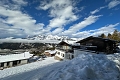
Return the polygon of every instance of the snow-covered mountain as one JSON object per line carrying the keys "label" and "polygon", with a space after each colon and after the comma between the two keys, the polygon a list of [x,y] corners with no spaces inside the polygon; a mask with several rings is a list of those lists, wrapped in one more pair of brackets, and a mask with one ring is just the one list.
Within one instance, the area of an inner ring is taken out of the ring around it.
{"label": "snow-covered mountain", "polygon": [[56,36],[50,35],[36,35],[32,37],[28,36],[27,39],[30,40],[68,40],[71,39],[67,36],[60,36],[54,35]]}
{"label": "snow-covered mountain", "polygon": [[64,36],[52,35],[41,35],[29,36],[29,35],[25,38],[16,38],[12,37],[2,38],[0,39],[0,43],[8,42],[11,43],[12,42],[13,43],[17,43],[15,42],[20,43],[58,43],[63,40],[72,41],[77,41],[81,39],[79,38],[69,38],[68,36]]}

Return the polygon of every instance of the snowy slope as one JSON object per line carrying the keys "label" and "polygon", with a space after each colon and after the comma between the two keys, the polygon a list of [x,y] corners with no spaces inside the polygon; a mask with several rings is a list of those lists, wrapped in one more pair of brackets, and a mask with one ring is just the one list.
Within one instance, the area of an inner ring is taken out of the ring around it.
{"label": "snowy slope", "polygon": [[[3,78],[2,80],[120,80],[120,72],[119,68],[120,62],[120,53],[117,53],[113,55],[107,55],[107,56],[103,54],[87,54],[83,53],[85,54],[80,54],[79,57],[75,58],[74,59],[69,61],[65,61],[57,63],[50,65],[48,63],[48,66],[42,67],[40,66],[36,68],[32,68],[31,72],[30,70],[31,64],[28,64],[24,66],[20,66],[15,68],[8,69],[1,71],[0,72],[0,77]],[[45,64],[42,62],[34,63],[32,63],[32,66],[40,65]],[[12,70],[15,75],[14,75],[7,77],[9,72],[12,72]],[[14,71],[17,70],[17,69],[22,71],[20,74],[19,72],[21,71]],[[49,61],[46,60],[46,65]],[[54,60],[49,59],[54,62]],[[26,70],[27,71],[24,71],[22,70]],[[28,71],[27,68],[28,68],[29,68]],[[2,75],[3,74],[4,72],[4,75]],[[24,67],[25,69],[23,69]],[[4,76],[4,78],[2,77]]]}
{"label": "snowy slope", "polygon": [[116,53],[113,55],[107,55],[108,59],[109,59],[116,63],[116,65],[119,69],[120,71],[120,53]]}

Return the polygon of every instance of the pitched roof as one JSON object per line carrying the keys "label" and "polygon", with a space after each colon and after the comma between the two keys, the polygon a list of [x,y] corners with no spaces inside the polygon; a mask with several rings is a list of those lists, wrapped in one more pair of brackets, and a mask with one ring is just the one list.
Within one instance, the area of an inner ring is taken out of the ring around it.
{"label": "pitched roof", "polygon": [[117,41],[110,39],[98,37],[89,36],[91,37],[88,37],[77,42],[75,43],[79,43],[84,42],[88,40],[94,39],[98,39],[102,41],[106,41],[117,42]]}
{"label": "pitched roof", "polygon": [[62,41],[58,44],[61,45],[65,44],[70,46],[74,45],[78,45],[76,42],[76,41],[75,41],[66,40]]}

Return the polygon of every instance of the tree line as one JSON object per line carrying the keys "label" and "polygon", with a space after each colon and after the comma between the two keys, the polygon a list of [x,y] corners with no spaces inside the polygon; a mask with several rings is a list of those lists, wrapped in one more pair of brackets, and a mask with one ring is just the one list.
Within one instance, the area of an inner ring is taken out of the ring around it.
{"label": "tree line", "polygon": [[117,30],[113,30],[115,31],[111,34],[109,33],[106,35],[103,33],[100,35],[98,37],[111,39],[114,40],[119,41],[120,43],[120,32]]}

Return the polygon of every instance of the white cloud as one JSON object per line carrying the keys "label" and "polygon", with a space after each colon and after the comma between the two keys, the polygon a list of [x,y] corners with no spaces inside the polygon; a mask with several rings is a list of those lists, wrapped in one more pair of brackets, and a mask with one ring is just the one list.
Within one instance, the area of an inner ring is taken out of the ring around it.
{"label": "white cloud", "polygon": [[[33,35],[44,34],[61,35],[65,35],[75,37],[81,37],[89,35],[96,35],[102,33],[102,32],[107,33],[110,31],[110,27],[112,32],[114,28],[115,27],[111,27],[110,26],[108,30],[108,27],[108,26],[98,29],[94,30],[79,32],[82,29],[89,26],[90,25],[94,23],[98,20],[101,15],[93,15],[95,14],[100,11],[100,10],[105,8],[107,6],[101,7],[95,10],[90,12],[91,13],[90,16],[89,16],[82,21],[69,27],[68,30],[64,30],[67,24],[68,24],[75,21],[80,17],[77,15],[76,14],[84,9],[84,7],[79,8],[79,11],[77,7],[76,8],[76,4],[77,2],[72,1],[74,0],[49,0],[41,1],[41,3],[39,7],[37,7],[37,9],[44,10],[48,11],[49,15],[47,16],[53,19],[49,20],[49,24],[45,27],[43,26],[46,26],[42,23],[36,23],[37,21],[32,17],[28,14],[27,14],[22,11],[22,7],[28,5],[28,1],[27,3],[26,0],[1,0],[0,3],[0,35],[1,33],[0,37],[24,37],[28,35]],[[109,8],[110,9],[120,4],[120,1],[116,0],[112,1],[111,1],[108,6]],[[114,25],[110,25],[113,26],[117,26],[118,24]],[[107,30],[105,30],[106,28]],[[108,3],[108,0],[107,1]],[[46,1],[48,2],[45,2]]]}
{"label": "white cloud", "polygon": [[57,28],[53,31],[52,32],[53,35],[58,34],[60,34],[63,30],[63,28]]}
{"label": "white cloud", "polygon": [[22,6],[26,6],[27,4],[28,3],[24,0],[1,0],[0,2],[0,6],[5,7],[7,9],[14,10],[18,10],[19,9],[20,11],[21,7]]}
{"label": "white cloud", "polygon": [[72,26],[67,30],[66,30],[61,34],[65,35],[63,34],[68,35],[75,34],[77,32],[81,29],[87,27],[87,26],[92,24],[96,22],[101,15],[96,16],[92,15],[84,19],[84,21],[80,22],[79,23]]}
{"label": "white cloud", "polygon": [[100,10],[105,8],[107,6],[102,6],[104,7],[101,7],[95,10],[90,12],[92,15],[100,11]]}
{"label": "white cloud", "polygon": [[[7,37],[11,36],[18,37],[24,37],[28,35],[35,35],[41,33],[40,31],[43,29],[44,24],[42,23],[36,23],[36,20],[35,20],[30,16],[29,15],[22,12],[19,8],[13,9],[11,9],[11,7],[8,7],[11,5],[11,4],[9,5],[4,6],[4,1],[0,3],[1,4],[0,7],[0,23],[2,26],[0,27],[0,32],[2,34],[0,37]],[[16,1],[15,4],[12,4],[13,5],[13,6],[17,4],[18,3],[19,3],[19,7],[22,7],[20,6],[24,5],[28,3],[24,3],[23,0],[19,1],[15,0],[12,1]],[[1,32],[1,31],[5,31],[3,32]],[[6,6],[7,6],[8,6],[7,8]]]}
{"label": "white cloud", "polygon": [[88,37],[90,34],[90,32],[88,31],[81,31],[83,32],[78,32],[74,34],[72,34],[73,37],[82,38]]}
{"label": "white cloud", "polygon": [[100,11],[100,9],[97,9],[93,11],[92,10],[91,14],[94,14]]}
{"label": "white cloud", "polygon": [[15,3],[21,5],[26,5],[28,3],[24,0],[11,0]]}
{"label": "white cloud", "polygon": [[59,8],[60,9],[61,8],[62,9],[67,6],[71,5],[71,4],[70,0],[65,0],[67,1],[63,0],[58,0],[60,1],[56,0],[50,0],[48,1],[44,0],[46,1],[41,1],[41,3],[39,7],[38,8],[45,10],[49,9],[50,8]]}
{"label": "white cloud", "polygon": [[115,0],[111,1],[108,5],[109,10],[110,9],[114,7],[115,7],[120,4],[120,1],[118,0]]}
{"label": "white cloud", "polygon": [[77,14],[76,16],[74,10],[75,8],[71,0],[51,0],[53,1],[46,2],[42,2],[42,4],[37,8],[45,10],[49,9],[47,10],[51,11],[49,12],[49,16],[53,18],[52,20],[51,18],[49,25],[47,27],[50,31],[52,28],[61,27],[62,27],[69,23],[73,21],[76,21],[78,18]]}
{"label": "white cloud", "polygon": [[76,37],[83,38],[90,36],[97,36],[102,34],[103,33],[107,35],[109,33],[113,33],[113,31],[117,28],[114,28],[120,24],[120,23],[115,23],[117,24],[112,24],[102,27],[98,29],[85,31],[74,33],[76,34],[72,34],[72,36]]}
{"label": "white cloud", "polygon": [[100,28],[96,30],[93,31],[95,32],[90,35],[95,36],[97,36],[102,34],[103,33],[107,35],[109,33],[114,33],[112,32],[116,29],[114,28],[120,24],[118,23],[114,24],[111,24]]}

